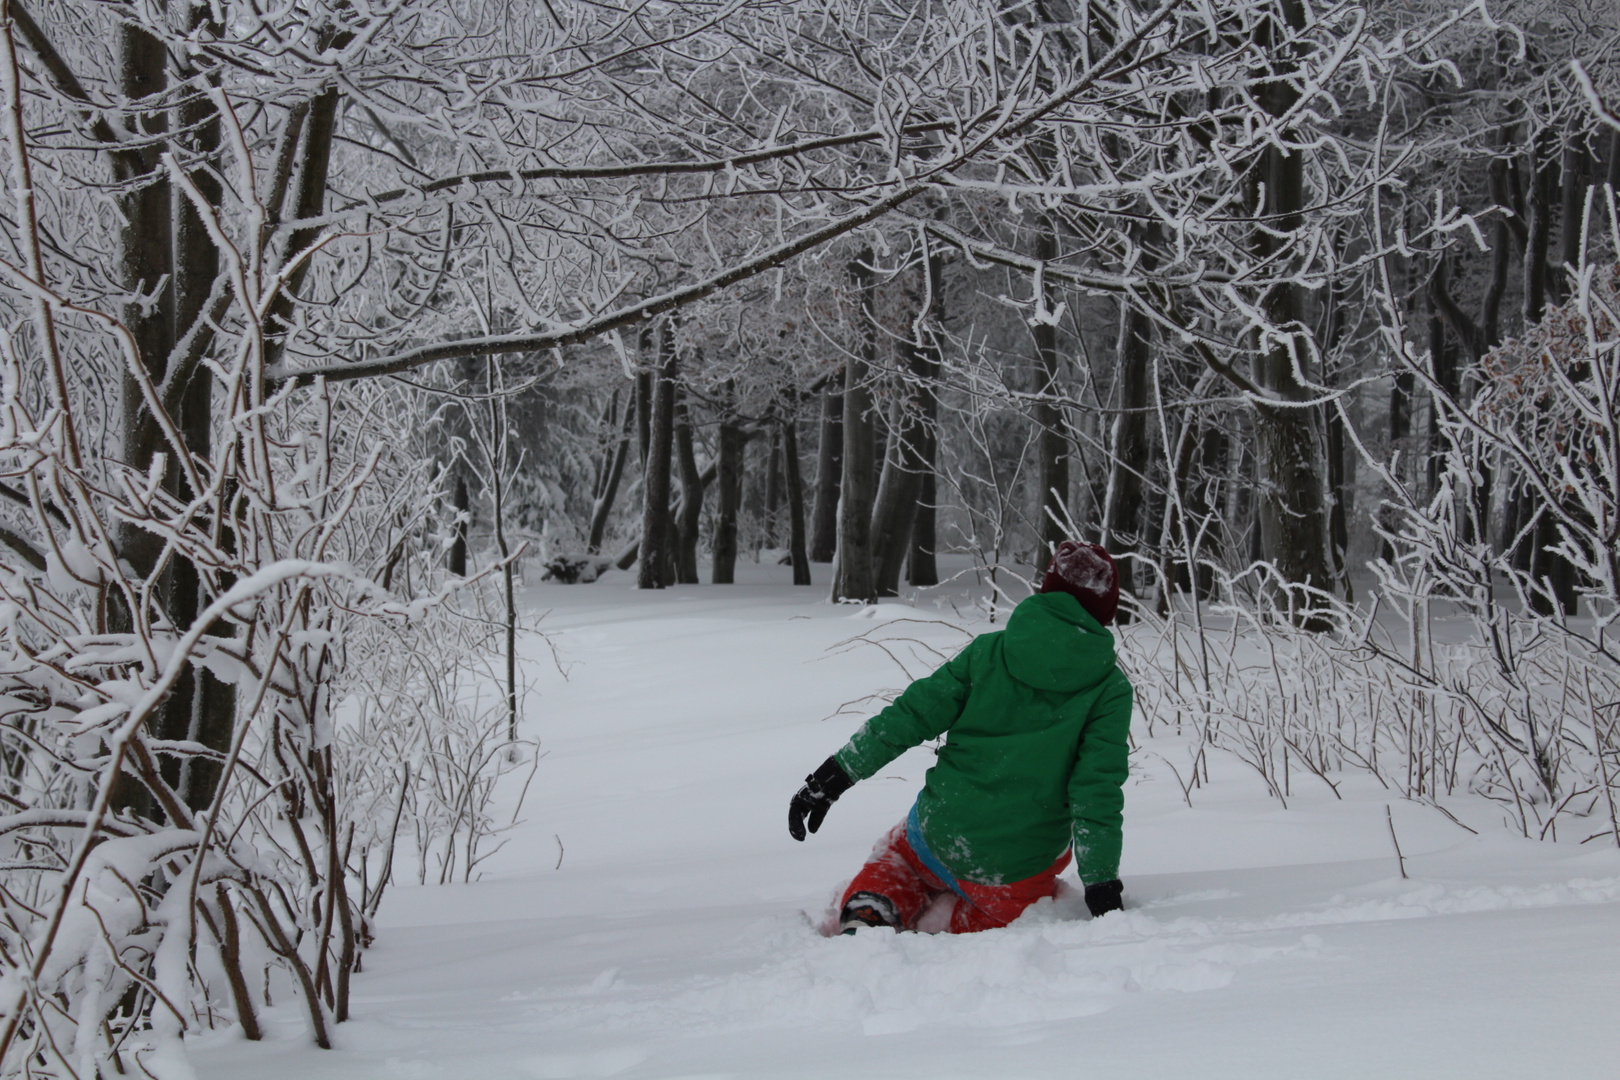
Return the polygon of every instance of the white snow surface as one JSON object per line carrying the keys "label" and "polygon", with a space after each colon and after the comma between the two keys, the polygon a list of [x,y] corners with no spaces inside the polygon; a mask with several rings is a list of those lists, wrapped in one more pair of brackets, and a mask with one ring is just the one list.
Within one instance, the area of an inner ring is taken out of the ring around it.
{"label": "white snow surface", "polygon": [[[530,696],[524,733],[544,750],[517,827],[475,884],[395,888],[381,909],[381,934],[354,983],[353,1020],[337,1028],[332,1052],[308,1044],[295,1002],[279,1000],[257,1045],[226,1029],[188,1040],[197,1074],[206,1080],[682,1078],[1244,1078],[1612,1078],[1620,1075],[1620,858],[1611,845],[1533,842],[1508,834],[1487,802],[1449,802],[1476,837],[1431,808],[1395,799],[1369,777],[1348,776],[1341,801],[1317,779],[1297,772],[1286,810],[1239,761],[1215,755],[1209,784],[1187,803],[1160,754],[1178,761],[1175,741],[1139,735],[1125,817],[1126,911],[1089,920],[1074,880],[1007,929],[966,936],[878,933],[823,937],[832,902],[878,837],[906,812],[932,756],[921,747],[847,794],[803,845],[786,835],[786,803],[798,784],[877,706],[866,695],[895,690],[936,662],[907,637],[948,654],[985,625],[949,590],[868,610],[826,604],[824,587],[793,589],[786,567],[741,565],[742,584],[639,592],[617,571],[590,585],[532,587],[526,596],[565,671],[536,637],[526,643]],[[1384,812],[1389,803],[1410,879],[1401,878]],[[877,626],[889,646],[836,646]]]}

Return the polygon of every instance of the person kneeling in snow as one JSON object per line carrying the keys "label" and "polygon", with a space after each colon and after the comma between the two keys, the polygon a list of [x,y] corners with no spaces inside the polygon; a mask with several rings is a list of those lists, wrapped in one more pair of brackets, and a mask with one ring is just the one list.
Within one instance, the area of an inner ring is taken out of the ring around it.
{"label": "person kneeling in snow", "polygon": [[947,890],[956,895],[948,930],[963,933],[1005,926],[1038,899],[1055,895],[1057,877],[1074,857],[1093,917],[1123,908],[1118,870],[1132,687],[1116,663],[1111,623],[1118,607],[1118,569],[1103,547],[1065,540],[1057,548],[1039,591],[1016,606],[1004,630],[981,635],[932,675],[916,681],[810,775],[789,806],[789,832],[798,841],[817,831],[831,804],[857,781],[870,777],[914,745],[946,735],[908,817],[883,836],[843,896],[839,931],[849,934],[869,925],[913,930],[926,907]]}

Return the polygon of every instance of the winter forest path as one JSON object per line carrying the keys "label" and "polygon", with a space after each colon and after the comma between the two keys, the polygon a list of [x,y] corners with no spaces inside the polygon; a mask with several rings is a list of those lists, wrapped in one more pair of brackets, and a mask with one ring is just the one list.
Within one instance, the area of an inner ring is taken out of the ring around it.
{"label": "winter forest path", "polygon": [[[1161,757],[1182,761],[1173,739],[1142,739],[1127,792],[1124,878],[1131,910],[1090,922],[1072,889],[1005,930],[964,937],[909,935],[824,939],[814,927],[875,839],[908,808],[931,754],[917,749],[839,801],[819,834],[799,845],[785,835],[786,802],[803,775],[839,746],[870,708],[838,706],[905,682],[891,652],[919,675],[932,664],[917,642],[948,653],[965,639],[951,607],[885,605],[873,612],[825,604],[823,589],[792,589],[783,567],[746,565],[755,583],[637,594],[618,573],[594,585],[533,587],[526,595],[569,675],[565,681],[538,638],[526,645],[531,695],[524,730],[544,752],[517,825],[474,885],[397,887],[382,908],[380,937],[354,984],[354,1020],[340,1027],[330,1053],[307,1046],[290,1003],[279,1002],[264,1044],[222,1033],[191,1044],[204,1080],[683,1078],[1172,1078],[1254,1080],[1615,1076],[1620,1054],[1620,857],[1613,851],[1511,838],[1478,803],[1478,838],[1417,804],[1392,803],[1410,880],[1400,880],[1378,783],[1351,776],[1340,801],[1317,779],[1297,774],[1286,811],[1237,760],[1218,756],[1191,809]],[[831,647],[867,631],[889,646]]]}

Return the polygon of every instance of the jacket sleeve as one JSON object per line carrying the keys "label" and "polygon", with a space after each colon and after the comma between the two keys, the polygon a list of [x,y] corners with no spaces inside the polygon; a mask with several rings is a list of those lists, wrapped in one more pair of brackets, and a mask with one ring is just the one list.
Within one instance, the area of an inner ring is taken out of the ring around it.
{"label": "jacket sleeve", "polygon": [[858,781],[868,778],[909,749],[944,733],[961,715],[971,687],[970,670],[973,656],[980,647],[983,635],[932,674],[914,682],[892,703],[865,723],[835,756],[839,764],[851,778]]}
{"label": "jacket sleeve", "polygon": [[1067,788],[1072,816],[1074,857],[1079,878],[1087,884],[1117,879],[1122,843],[1123,786],[1128,776],[1129,733],[1133,696],[1131,685],[1122,672],[1115,671],[1095,703],[1082,733],[1078,756]]}

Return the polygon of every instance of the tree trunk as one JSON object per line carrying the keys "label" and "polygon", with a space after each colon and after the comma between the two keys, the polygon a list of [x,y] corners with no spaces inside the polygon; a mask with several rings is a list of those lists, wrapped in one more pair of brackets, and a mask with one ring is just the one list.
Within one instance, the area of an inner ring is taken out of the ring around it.
{"label": "tree trunk", "polygon": [[793,572],[794,586],[807,586],[812,584],[806,544],[805,505],[797,432],[797,413],[795,409],[781,420],[781,435],[789,530],[789,549]]}
{"label": "tree trunk", "polygon": [[[213,336],[206,307],[220,270],[218,252],[189,196],[175,191],[171,213],[174,230],[173,281],[174,327],[170,341],[192,340],[170,378],[178,388],[173,409],[175,421],[189,452],[206,460],[211,451],[213,376],[202,362]],[[229,749],[235,721],[236,689],[201,667],[189,667],[164,706],[174,723],[162,737],[184,739],[223,753]],[[207,94],[194,87],[183,97],[178,108],[177,155],[202,199],[215,208],[222,203],[222,186],[213,167],[220,144],[220,123],[216,108]],[[175,626],[189,627],[212,598],[202,595],[199,571],[189,560],[173,561],[170,617]],[[220,761],[189,755],[174,780],[177,792],[192,810],[204,809],[212,803],[221,770]],[[203,27],[210,13],[207,4],[192,3],[189,19],[194,30]],[[174,486],[184,502],[194,498],[179,470],[174,470]],[[226,629],[219,623],[209,629],[216,632]]]}
{"label": "tree trunk", "polygon": [[1529,218],[1527,241],[1523,265],[1524,320],[1527,325],[1539,322],[1546,303],[1548,286],[1548,270],[1547,259],[1550,236],[1551,193],[1549,133],[1544,130],[1530,140],[1528,170],[1529,196],[1527,210]]}
{"label": "tree trunk", "polygon": [[[911,533],[916,514],[924,465],[921,449],[923,420],[913,387],[901,422],[896,429],[895,446],[885,462],[879,483],[872,516],[871,537],[875,588],[879,596],[898,596],[899,575],[911,546]],[[910,344],[910,366],[915,374],[922,365],[917,355],[920,350]]]}
{"label": "tree trunk", "polygon": [[[1322,406],[1326,436],[1325,447],[1329,498],[1329,532],[1333,571],[1345,600],[1354,602],[1354,592],[1348,569],[1349,537],[1349,479],[1352,474],[1346,451],[1347,435],[1342,411],[1332,403]],[[1323,354],[1331,357],[1339,347],[1345,321],[1345,312],[1339,288],[1330,281],[1325,291],[1327,310],[1324,325]],[[1327,385],[1336,387],[1340,381],[1337,372],[1330,369],[1323,380]]]}
{"label": "tree trunk", "polygon": [[[1554,140],[1551,128],[1544,128],[1530,140],[1529,225],[1524,264],[1524,317],[1527,325],[1541,321],[1547,303],[1560,303],[1564,276],[1560,269],[1548,266],[1554,179]],[[1530,532],[1528,549],[1515,554],[1515,561],[1552,595],[1533,592],[1531,599],[1532,608],[1542,614],[1551,614],[1555,604],[1572,616],[1575,608],[1575,574],[1572,565],[1550,548],[1560,541],[1552,513],[1544,512]],[[1524,486],[1518,520],[1528,521],[1541,500],[1532,487]],[[1560,259],[1575,253],[1579,246],[1578,234],[1570,236],[1567,219],[1560,245]],[[1575,180],[1565,175],[1564,211],[1571,209],[1568,189]]]}
{"label": "tree trunk", "polygon": [[[873,405],[868,414],[871,428],[873,473],[871,479],[872,487],[868,490],[875,491],[889,460],[891,425],[890,409],[877,405],[875,392],[872,396]],[[867,360],[867,377],[873,380],[876,361],[875,355]]]}
{"label": "tree trunk", "polygon": [[[1410,477],[1414,460],[1421,457],[1409,444],[1413,429],[1417,398],[1415,374],[1402,364],[1391,380],[1388,408],[1388,466],[1393,473]],[[1404,311],[1405,325],[1415,329],[1420,319],[1420,304],[1423,298],[1417,256],[1412,255],[1399,259],[1403,288],[1406,298]],[[1379,537],[1379,559],[1393,564],[1397,554],[1393,544],[1387,537]],[[1389,530],[1394,530],[1393,509],[1386,504],[1378,510],[1379,524]],[[1413,226],[1409,209],[1404,224],[1409,229]]]}
{"label": "tree trunk", "polygon": [[873,497],[874,461],[871,388],[867,383],[875,352],[875,277],[871,269],[872,251],[866,248],[849,265],[849,272],[860,296],[862,342],[858,354],[846,360],[843,406],[844,452],[840,499],[838,505],[838,546],[832,592],[833,601],[874,602],[877,596],[872,564],[871,515]]}
{"label": "tree trunk", "polygon": [[831,562],[835,556],[837,544],[837,509],[841,486],[844,445],[842,388],[845,374],[841,369],[830,378],[823,390],[819,440],[815,499],[809,556],[812,562]]}
{"label": "tree trunk", "polygon": [[[294,197],[293,214],[295,220],[317,219],[324,213],[332,145],[340,96],[335,86],[318,93],[311,101],[304,125],[298,186]],[[313,261],[305,258],[292,271],[271,305],[267,323],[266,367],[279,361],[286,348],[286,337],[293,323],[294,298],[301,289]],[[313,225],[294,229],[289,238],[285,250],[284,262],[290,262],[319,239],[322,227]],[[338,37],[351,38],[351,34],[346,33]]]}
{"label": "tree trunk", "polygon": [[[1327,509],[1323,497],[1323,449],[1317,409],[1269,405],[1255,407],[1257,456],[1260,473],[1259,506],[1260,533],[1265,555],[1287,584],[1331,591],[1335,583],[1329,556]],[[1254,231],[1255,254],[1262,260],[1274,258],[1287,242],[1285,235],[1301,228],[1305,197],[1303,152],[1269,144],[1258,162],[1265,199],[1256,209],[1267,223]],[[1271,20],[1261,25],[1259,42],[1277,74],[1259,91],[1262,105],[1274,117],[1285,116],[1299,100],[1297,87],[1286,77],[1294,68],[1278,44],[1284,33],[1279,18],[1296,32],[1305,26],[1304,8],[1298,0],[1277,0]],[[1303,342],[1279,336],[1268,344],[1255,365],[1258,384],[1284,400],[1304,402],[1311,394],[1296,375],[1294,353],[1297,349],[1302,367],[1308,354]],[[1260,301],[1270,326],[1277,329],[1303,326],[1304,305],[1297,285],[1283,281],[1270,287]],[[1311,613],[1315,603],[1303,593],[1290,603],[1303,626],[1326,630],[1327,622]]]}
{"label": "tree trunk", "polygon": [[[645,367],[637,372],[635,383],[635,419],[639,463],[645,469],[649,451],[654,382],[652,369]],[[647,329],[642,336],[641,356],[650,356],[655,348],[652,329]]]}
{"label": "tree trunk", "polygon": [[678,362],[675,345],[675,327],[666,319],[659,338],[658,363],[651,399],[648,453],[644,471],[642,528],[637,585],[642,589],[661,589],[670,584],[667,572],[672,531],[670,525],[671,455],[673,446],[674,405]]}
{"label": "tree trunk", "polygon": [[[172,239],[171,188],[161,161],[164,146],[157,138],[169,128],[166,114],[158,109],[137,116],[133,139],[151,138],[152,142],[127,156],[138,171],[130,180],[132,187],[120,195],[119,280],[131,299],[124,304],[123,321],[131,332],[142,364],[154,382],[161,382],[173,342]],[[123,96],[132,102],[162,94],[166,88],[166,50],[156,38],[130,22],[121,22],[118,29]],[[132,469],[144,473],[162,444],[161,430],[144,403],[137,381],[126,373],[122,393],[124,458]],[[135,526],[121,528],[120,553],[140,575],[149,575],[155,566],[163,545],[161,538]],[[146,304],[136,297],[155,299]]]}
{"label": "tree trunk", "polygon": [[704,488],[696,462],[692,426],[688,401],[683,393],[678,403],[675,437],[681,484],[681,498],[676,547],[676,579],[678,584],[699,584],[697,554]]}
{"label": "tree trunk", "polygon": [[[1149,521],[1161,521],[1158,549],[1160,586],[1156,601],[1156,611],[1163,618],[1171,608],[1171,594],[1179,587],[1190,590],[1191,572],[1195,557],[1191,546],[1183,543],[1183,527],[1189,537],[1197,527],[1191,520],[1194,501],[1189,484],[1200,440],[1197,417],[1189,412],[1183,420],[1173,443],[1166,442],[1162,448],[1168,467],[1167,488],[1161,510],[1150,515]],[[1160,438],[1167,438],[1169,432],[1163,432]]]}
{"label": "tree trunk", "polygon": [[1572,273],[1578,271],[1582,261],[1582,232],[1587,182],[1587,153],[1572,139],[1563,149],[1560,173],[1561,193],[1559,268],[1552,276],[1556,303],[1563,304],[1572,293]]}
{"label": "tree trunk", "polygon": [[465,577],[467,572],[468,552],[468,522],[470,511],[470,495],[465,475],[458,462],[453,490],[454,538],[448,557],[448,573],[460,577]]}
{"label": "tree trunk", "polygon": [[918,462],[921,473],[918,489],[916,514],[912,525],[907,566],[908,583],[915,587],[935,586],[939,583],[936,559],[937,535],[936,521],[938,436],[938,384],[942,363],[941,337],[944,318],[944,300],[940,255],[931,251],[924,265],[928,278],[926,284],[930,300],[923,341],[918,351],[922,376],[918,402],[922,414],[917,441]]}
{"label": "tree trunk", "polygon": [[765,547],[774,549],[777,545],[777,522],[783,497],[782,480],[783,454],[779,429],[773,428],[770,440],[766,468],[766,487],[763,529]]}
{"label": "tree trunk", "polygon": [[[1038,500],[1039,534],[1045,551],[1040,561],[1044,565],[1061,541],[1068,538],[1065,522],[1071,519],[1067,502],[1069,483],[1069,444],[1061,402],[1060,365],[1056,342],[1056,325],[1043,321],[1033,327],[1036,375],[1034,421],[1040,431],[1038,443],[1040,495]],[[1051,220],[1043,217],[1039,220],[1035,257],[1043,262],[1056,258],[1057,249]],[[1052,296],[1043,298],[1043,306],[1050,312]]]}
{"label": "tree trunk", "polygon": [[1353,600],[1353,588],[1349,579],[1348,562],[1349,545],[1348,508],[1346,433],[1343,418],[1337,409],[1331,409],[1327,416],[1327,438],[1326,445],[1329,488],[1332,494],[1330,513],[1330,533],[1333,555],[1333,568],[1341,587],[1341,591],[1347,600]]}
{"label": "tree trunk", "polygon": [[717,480],[719,487],[713,549],[712,583],[717,584],[730,584],[735,582],[735,567],[738,551],[738,520],[742,499],[742,470],[745,442],[733,410],[734,386],[727,381],[725,403],[718,434],[718,463]]}
{"label": "tree trunk", "polygon": [[931,419],[924,399],[932,396],[932,382],[938,365],[931,311],[920,311],[917,330],[921,340],[909,340],[899,344],[908,375],[894,430],[894,447],[886,459],[878,487],[872,523],[873,560],[877,593],[883,596],[897,596],[900,573],[912,548],[912,534],[918,511],[924,473],[931,469]]}
{"label": "tree trunk", "polygon": [[907,563],[907,582],[914,587],[931,587],[939,584],[936,555],[937,549],[937,510],[938,486],[933,458],[937,440],[935,433],[931,431],[926,438],[924,469],[919,487],[917,514],[912,526],[911,543]]}
{"label": "tree trunk", "polygon": [[1501,306],[1508,282],[1514,235],[1514,223],[1518,224],[1521,233],[1519,246],[1523,247],[1523,222],[1511,213],[1510,162],[1506,155],[1514,124],[1504,123],[1498,127],[1497,143],[1500,153],[1489,165],[1487,174],[1490,196],[1497,212],[1492,228],[1491,274],[1481,306],[1481,326],[1486,345],[1493,346],[1500,341]]}
{"label": "tree trunk", "polygon": [[621,437],[611,452],[610,459],[602,485],[594,500],[588,535],[587,550],[593,554],[599,551],[604,538],[606,527],[620,486],[627,461],[631,438],[631,429],[635,416],[633,400],[623,416]]}
{"label": "tree trunk", "polygon": [[[170,183],[161,161],[163,135],[168,129],[168,117],[156,103],[153,112],[136,114],[130,139],[151,141],[120,156],[126,187],[117,199],[120,216],[117,276],[129,299],[123,306],[122,317],[134,340],[140,362],[154,383],[162,381],[173,342],[172,231]],[[133,24],[120,22],[117,34],[123,98],[133,102],[161,95],[167,87],[166,52],[159,40]],[[137,381],[126,372],[122,381],[121,430],[124,460],[133,471],[144,473],[164,447],[164,435],[144,402]],[[118,553],[139,576],[152,579],[164,546],[162,538],[134,524],[118,526]],[[188,672],[149,722],[160,739],[184,739],[191,713],[192,679]],[[166,573],[152,584],[161,612],[128,611],[120,605],[108,614],[113,631],[131,632],[143,617],[169,617],[174,575],[172,559]],[[151,794],[138,786],[126,775],[115,796],[115,806],[149,819],[162,820],[163,812]],[[175,492],[176,469],[168,469],[165,485]],[[173,784],[179,777],[171,773],[164,778]]]}
{"label": "tree trunk", "polygon": [[[622,547],[613,564],[619,569],[627,569],[638,562],[641,545],[641,537],[639,532]],[[699,479],[704,492],[715,481],[718,471],[718,461],[711,461],[701,474]],[[744,445],[751,439],[754,432],[747,429],[739,429],[739,437]],[[679,502],[675,510],[677,517],[679,512]]]}
{"label": "tree trunk", "polygon": [[[1120,358],[1115,399],[1119,411],[1114,420],[1110,446],[1109,478],[1105,500],[1102,545],[1117,558],[1121,594],[1135,596],[1134,560],[1126,557],[1140,551],[1145,479],[1151,467],[1152,450],[1148,437],[1148,402],[1152,368],[1151,322],[1124,301],[1118,352]],[[1116,619],[1122,624],[1130,621],[1129,609],[1122,607]]]}
{"label": "tree trunk", "polygon": [[1200,483],[1192,486],[1188,507],[1193,520],[1189,522],[1189,531],[1193,537],[1193,549],[1188,556],[1196,567],[1196,575],[1189,575],[1196,583],[1196,595],[1201,600],[1209,600],[1214,594],[1214,568],[1209,563],[1213,538],[1220,534],[1209,526],[1208,518],[1214,509],[1213,496],[1223,472],[1223,462],[1226,455],[1226,433],[1218,427],[1212,425],[1204,428],[1202,438]]}

